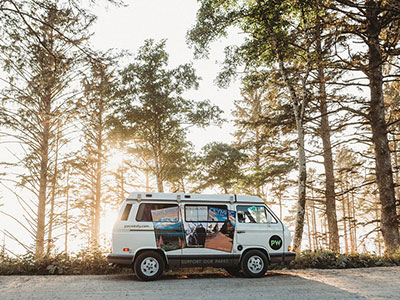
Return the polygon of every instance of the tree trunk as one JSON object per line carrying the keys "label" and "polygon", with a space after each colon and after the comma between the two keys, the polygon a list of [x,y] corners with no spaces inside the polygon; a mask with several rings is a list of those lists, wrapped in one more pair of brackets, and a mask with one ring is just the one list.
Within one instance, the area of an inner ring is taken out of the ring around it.
{"label": "tree trunk", "polygon": [[309,247],[310,251],[313,247],[312,246],[311,232],[310,223],[310,218],[309,216],[310,212],[309,212],[311,207],[312,206],[308,205],[306,211],[306,218],[308,234]]}
{"label": "tree trunk", "polygon": [[[348,240],[347,225],[346,221],[347,217],[345,206],[345,198],[343,195],[342,200],[342,204],[343,222],[343,230],[344,234],[343,235],[345,247],[345,253],[348,253]],[[344,186],[342,189],[342,193],[345,189],[345,188]]]}
{"label": "tree trunk", "polygon": [[353,252],[357,253],[358,252],[357,237],[357,220],[355,208],[355,201],[354,192],[351,192],[351,201],[349,209],[350,212],[351,210],[352,216],[352,229],[353,247]]}
{"label": "tree trunk", "polygon": [[[283,218],[283,214],[282,199],[282,194],[279,190],[278,196],[279,194],[278,199],[279,203],[280,219],[281,221]],[[279,178],[280,183],[281,185],[281,178]]]}
{"label": "tree trunk", "polygon": [[94,235],[93,239],[95,248],[99,246],[100,226],[101,208],[102,192],[101,194],[102,176],[102,145],[103,147],[102,132],[101,128],[98,136],[97,155],[96,172],[95,185],[95,204],[94,227],[95,225],[94,231]]}
{"label": "tree trunk", "polygon": [[[354,241],[354,237],[353,232],[354,234],[353,227],[353,218],[352,211],[350,205],[350,192],[348,192],[347,195],[346,200],[348,217],[347,221],[348,219],[349,236],[351,253],[353,253],[355,252]],[[350,183],[348,189],[352,188],[352,184],[351,186]]]}
{"label": "tree trunk", "polygon": [[303,120],[304,107],[305,103],[300,101],[293,86],[291,84],[286,70],[284,66],[283,58],[278,50],[278,60],[281,74],[289,91],[296,123],[298,152],[298,167],[299,171],[298,184],[298,198],[296,220],[293,247],[294,251],[300,251],[304,226],[304,221],[306,197],[306,188],[307,172],[306,168],[305,145],[305,134]]}
{"label": "tree trunk", "polygon": [[95,218],[94,222],[95,227],[94,234],[94,241],[96,248],[99,244],[100,226],[101,206],[101,181],[102,175],[100,170],[101,168],[101,161],[100,157],[98,160],[98,164],[96,178],[96,184],[95,205]]}
{"label": "tree trunk", "polygon": [[[255,128],[255,140],[256,138],[255,145],[255,171],[257,175],[258,175],[261,169],[261,146],[262,142],[260,136],[261,136],[260,131],[260,127],[258,124]],[[254,101],[252,103],[253,107],[252,112],[252,116],[253,122],[257,122],[260,117],[262,113],[261,108],[261,102],[260,97],[261,99],[262,93],[258,93],[256,92],[253,98]],[[257,181],[257,195],[262,198],[261,191],[261,183]]]}
{"label": "tree trunk", "polygon": [[[95,198],[94,191],[91,192],[93,192],[91,201],[92,203],[92,205],[90,207],[90,230],[88,230],[88,248],[90,248],[95,241]],[[94,186],[94,183],[92,183],[93,185],[92,189],[96,188]]]}
{"label": "tree trunk", "polygon": [[328,236],[328,232],[327,219],[326,215],[323,216],[324,232],[325,232],[324,237],[324,245],[325,245],[324,249],[327,249],[329,247]]}
{"label": "tree trunk", "polygon": [[43,127],[42,140],[40,152],[41,158],[40,166],[39,183],[39,195],[37,211],[37,226],[36,230],[35,251],[35,256],[38,258],[43,256],[44,252],[45,223],[46,212],[47,192],[48,170],[49,143],[50,129],[50,99],[45,99],[43,117]]}
{"label": "tree trunk", "polygon": [[304,129],[303,124],[301,120],[296,120],[298,137],[298,142],[297,140],[298,148],[298,165],[299,169],[298,190],[298,199],[297,210],[295,231],[294,238],[294,251],[300,251],[304,226],[305,203],[306,201],[306,177],[307,179],[306,166],[305,152],[304,143]]}
{"label": "tree trunk", "polygon": [[368,48],[369,62],[367,74],[369,79],[370,95],[370,105],[369,116],[372,132],[372,138],[375,154],[375,169],[381,205],[381,228],[383,235],[386,251],[390,253],[396,251],[400,244],[399,232],[395,201],[395,195],[390,152],[388,143],[387,130],[387,126],[385,118],[385,110],[383,94],[383,75],[382,66],[383,60],[379,42],[379,37],[381,30],[377,18],[378,10],[373,4],[369,3],[366,10],[368,19],[367,28],[368,36]]}
{"label": "tree trunk", "polygon": [[[382,254],[381,243],[381,234],[379,230],[377,232],[377,245],[379,256],[383,255]],[[378,202],[376,202],[375,212],[376,218],[376,227],[379,228],[379,221],[378,221],[380,217],[379,214]]]}
{"label": "tree trunk", "polygon": [[[394,171],[396,183],[395,193],[397,201],[400,201],[400,184],[399,167],[400,169],[398,154],[399,148],[398,150],[397,142],[398,134],[394,134],[393,137],[393,152],[395,168],[395,173]],[[397,213],[399,217],[400,215],[400,205],[398,202],[397,207]]]}
{"label": "tree trunk", "polygon": [[181,187],[181,191],[182,193],[186,193],[186,187],[185,183],[184,178],[181,178],[181,185],[180,183]]}
{"label": "tree trunk", "polygon": [[149,173],[148,169],[146,169],[145,174],[146,180],[146,184],[145,182],[146,186],[146,191],[150,191],[149,180]]}
{"label": "tree trunk", "polygon": [[314,201],[313,201],[311,209],[312,209],[312,218],[313,236],[314,245],[313,249],[314,251],[318,249],[318,244],[317,227],[316,216],[315,205]]}
{"label": "tree trunk", "polygon": [[340,252],[338,228],[337,223],[336,203],[334,181],[335,181],[332,154],[332,149],[330,137],[331,129],[329,125],[329,122],[327,106],[326,81],[322,59],[321,32],[320,26],[318,27],[317,32],[316,50],[319,56],[318,69],[319,93],[321,118],[320,129],[320,134],[323,146],[323,153],[325,176],[325,185],[326,213],[329,230],[329,248],[336,252]]}
{"label": "tree trunk", "polygon": [[56,191],[57,182],[58,170],[58,162],[59,148],[60,130],[59,126],[60,126],[59,122],[57,122],[57,128],[56,141],[55,155],[54,168],[54,172],[52,180],[52,186],[50,204],[49,226],[48,233],[47,252],[47,256],[49,256],[51,252],[51,250],[54,244],[52,234],[53,234],[54,216],[55,197]]}
{"label": "tree trunk", "polygon": [[[256,134],[255,132],[256,138],[255,157],[255,165],[256,165],[255,169],[257,176],[259,173],[261,168],[260,155],[261,150],[260,143],[261,145],[260,138],[259,127],[256,127]],[[257,186],[256,191],[258,196],[261,197],[261,187],[260,182],[257,182]],[[260,113],[261,115],[261,112],[257,112]]]}
{"label": "tree trunk", "polygon": [[124,170],[121,166],[120,173],[121,183],[120,181],[121,189],[121,193],[119,197],[120,199],[118,204],[120,204],[124,201],[126,196],[125,193],[125,181],[124,174]]}
{"label": "tree trunk", "polygon": [[155,163],[155,170],[156,180],[158,192],[164,192],[162,171],[161,154],[161,146],[159,145],[158,144],[156,149],[153,149],[154,153]]}
{"label": "tree trunk", "polygon": [[64,251],[66,255],[68,252],[68,227],[69,209],[69,170],[67,170],[66,189],[66,200],[65,219],[65,236],[64,245],[65,249]]}
{"label": "tree trunk", "polygon": [[160,174],[158,174],[156,180],[157,178],[157,184],[158,192],[162,192],[160,193],[164,192],[163,182]]}

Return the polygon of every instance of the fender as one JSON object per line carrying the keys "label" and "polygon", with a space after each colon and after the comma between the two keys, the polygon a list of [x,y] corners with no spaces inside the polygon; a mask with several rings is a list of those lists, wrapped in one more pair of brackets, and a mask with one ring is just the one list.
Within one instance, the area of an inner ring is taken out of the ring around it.
{"label": "fender", "polygon": [[265,247],[259,246],[249,246],[251,247],[244,248],[240,255],[239,262],[240,262],[242,258],[245,253],[251,250],[258,250],[262,251],[267,257],[270,264],[271,262],[271,256],[267,249]]}

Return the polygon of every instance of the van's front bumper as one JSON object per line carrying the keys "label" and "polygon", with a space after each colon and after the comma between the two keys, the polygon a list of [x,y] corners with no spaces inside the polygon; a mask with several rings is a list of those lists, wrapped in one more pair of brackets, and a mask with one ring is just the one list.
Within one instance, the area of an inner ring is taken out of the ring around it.
{"label": "van's front bumper", "polygon": [[107,259],[108,263],[123,266],[132,266],[134,255],[130,254],[118,254],[112,253],[107,255]]}

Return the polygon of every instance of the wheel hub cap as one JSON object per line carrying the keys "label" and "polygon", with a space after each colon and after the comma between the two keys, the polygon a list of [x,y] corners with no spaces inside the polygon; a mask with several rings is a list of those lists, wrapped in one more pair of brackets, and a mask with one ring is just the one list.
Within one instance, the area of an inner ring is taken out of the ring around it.
{"label": "wheel hub cap", "polygon": [[257,256],[253,256],[249,258],[247,265],[249,270],[253,273],[258,273],[263,270],[264,264],[264,263],[261,257]]}
{"label": "wheel hub cap", "polygon": [[157,273],[159,269],[159,265],[157,260],[156,259],[152,257],[147,257],[149,258],[144,259],[141,264],[141,270],[144,275],[149,276],[153,276]]}

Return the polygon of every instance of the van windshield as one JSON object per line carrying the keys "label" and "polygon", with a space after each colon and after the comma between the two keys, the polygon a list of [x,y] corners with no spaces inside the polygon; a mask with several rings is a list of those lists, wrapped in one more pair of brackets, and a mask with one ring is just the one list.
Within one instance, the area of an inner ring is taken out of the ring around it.
{"label": "van windshield", "polygon": [[[238,222],[241,223],[268,223],[267,212],[264,206],[237,206]],[[271,215],[272,219],[271,217],[270,219],[272,223],[277,223],[277,221]]]}

